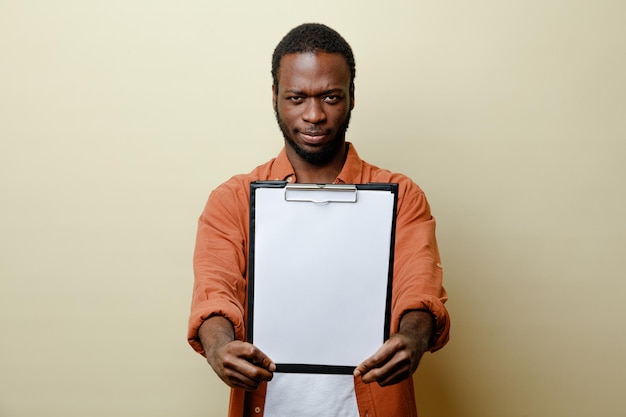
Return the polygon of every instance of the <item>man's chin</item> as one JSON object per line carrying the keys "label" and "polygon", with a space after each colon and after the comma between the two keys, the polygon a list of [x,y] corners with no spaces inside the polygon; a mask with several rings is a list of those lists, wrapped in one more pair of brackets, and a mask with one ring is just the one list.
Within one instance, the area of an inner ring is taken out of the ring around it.
{"label": "man's chin", "polygon": [[306,147],[299,146],[292,141],[288,141],[300,158],[313,165],[322,166],[327,164],[333,160],[341,148],[343,141],[339,140],[333,140],[335,141],[322,146],[312,146]]}

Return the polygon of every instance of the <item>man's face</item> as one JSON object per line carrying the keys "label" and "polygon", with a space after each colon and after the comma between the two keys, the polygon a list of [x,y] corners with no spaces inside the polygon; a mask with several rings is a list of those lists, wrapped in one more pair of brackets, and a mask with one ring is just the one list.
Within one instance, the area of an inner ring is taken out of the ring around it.
{"label": "man's face", "polygon": [[285,55],[281,60],[278,76],[278,92],[273,86],[273,99],[277,120],[287,143],[295,150],[297,156],[308,163],[321,166],[331,161],[345,143],[345,132],[348,126],[351,112],[354,105],[354,98],[350,90],[351,74],[344,57],[338,54],[320,53],[299,53]]}

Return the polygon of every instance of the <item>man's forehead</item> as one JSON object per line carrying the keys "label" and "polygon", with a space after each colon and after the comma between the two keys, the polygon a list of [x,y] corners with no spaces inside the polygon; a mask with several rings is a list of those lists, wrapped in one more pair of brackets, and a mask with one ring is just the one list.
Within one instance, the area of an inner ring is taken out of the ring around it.
{"label": "man's forehead", "polygon": [[350,80],[350,70],[347,62],[344,56],[338,53],[332,53],[317,51],[313,52],[292,53],[284,55],[281,59],[278,74],[278,78],[285,77],[328,77],[341,79],[347,77],[348,81]]}

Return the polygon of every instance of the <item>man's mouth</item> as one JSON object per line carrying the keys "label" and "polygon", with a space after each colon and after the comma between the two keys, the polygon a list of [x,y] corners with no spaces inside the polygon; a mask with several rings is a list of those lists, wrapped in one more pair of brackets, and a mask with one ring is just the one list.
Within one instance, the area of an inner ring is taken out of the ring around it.
{"label": "man's mouth", "polygon": [[327,136],[327,132],[323,131],[302,131],[298,134],[304,142],[309,145],[316,145],[324,141]]}

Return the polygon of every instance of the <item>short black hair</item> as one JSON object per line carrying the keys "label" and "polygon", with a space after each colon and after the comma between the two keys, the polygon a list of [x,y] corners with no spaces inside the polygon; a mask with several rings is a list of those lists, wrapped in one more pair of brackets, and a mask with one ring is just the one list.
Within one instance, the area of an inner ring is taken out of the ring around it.
{"label": "short black hair", "polygon": [[345,59],[351,73],[350,88],[350,92],[354,93],[354,80],[356,73],[354,56],[351,47],[343,37],[335,30],[325,25],[317,23],[305,23],[294,28],[286,34],[276,47],[272,57],[272,75],[274,88],[277,90],[278,86],[278,73],[283,56],[294,53],[315,53],[319,52],[336,53],[342,55]]}

